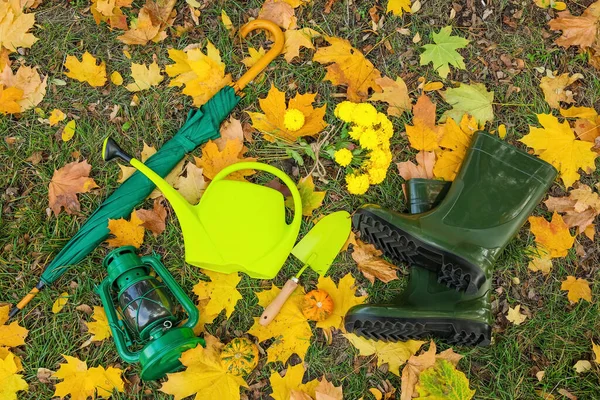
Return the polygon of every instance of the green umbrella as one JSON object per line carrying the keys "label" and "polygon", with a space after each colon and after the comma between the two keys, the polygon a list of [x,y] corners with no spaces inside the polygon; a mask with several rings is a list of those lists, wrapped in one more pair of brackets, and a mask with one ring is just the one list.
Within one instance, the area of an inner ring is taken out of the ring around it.
{"label": "green umbrella", "polygon": [[[222,89],[206,103],[198,109],[191,110],[183,127],[153,155],[144,163],[162,177],[167,176],[172,169],[183,159],[185,155],[207,141],[220,137],[219,128],[221,123],[239,102],[240,98],[239,92],[275,58],[282,52],[284,45],[284,37],[279,27],[270,21],[254,20],[243,26],[240,30],[242,38],[255,29],[265,29],[275,36],[275,41],[271,49],[231,87],[229,86]],[[128,217],[135,207],[140,203],[155,189],[155,185],[141,173],[136,171],[95,210],[78,231],[47,266],[38,283],[10,312],[10,317],[14,316],[28,304],[42,289],[56,281],[67,269],[76,264],[88,255],[109,236],[108,220]]]}

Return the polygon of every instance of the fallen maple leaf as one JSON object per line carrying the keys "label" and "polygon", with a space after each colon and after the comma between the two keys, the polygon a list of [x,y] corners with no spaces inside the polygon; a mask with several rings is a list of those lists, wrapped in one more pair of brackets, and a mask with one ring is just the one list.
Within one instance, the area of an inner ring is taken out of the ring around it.
{"label": "fallen maple leaf", "polygon": [[[186,159],[184,158],[170,171],[164,179],[169,185],[174,186],[178,180],[183,171],[183,167]],[[154,199],[158,198],[163,197],[163,193],[159,188],[155,188],[148,197]]]}
{"label": "fallen maple leaf", "polygon": [[161,201],[157,197],[154,201],[152,210],[146,210],[142,209],[134,211],[136,215],[142,222],[142,226],[152,232],[154,236],[158,236],[160,234],[165,230],[166,226],[165,221],[167,213],[166,208],[162,205]]}
{"label": "fallen maple leaf", "polygon": [[395,375],[400,376],[399,368],[413,355],[418,351],[425,342],[412,340],[401,342],[386,342],[367,339],[363,338],[351,333],[344,333],[343,336],[350,341],[353,346],[358,349],[361,356],[366,356],[377,355],[377,366],[387,363],[389,367],[389,371]]}
{"label": "fallen maple leaf", "polygon": [[538,119],[543,128],[539,128],[530,126],[530,133],[524,136],[520,141],[526,145],[533,148],[538,156],[545,161],[553,165],[559,172],[562,180],[567,188],[572,186],[574,182],[580,178],[578,171],[580,168],[589,173],[595,169],[595,158],[599,155],[592,150],[593,144],[588,142],[577,140],[567,121],[559,123],[558,119],[552,115],[548,114],[537,114]]}
{"label": "fallen maple leaf", "polygon": [[343,323],[344,317],[349,309],[354,306],[366,302],[367,295],[360,296],[356,296],[355,278],[349,273],[340,279],[337,286],[330,277],[324,277],[320,276],[317,284],[317,288],[328,293],[333,300],[334,308],[330,316],[325,319],[316,323],[316,327],[324,329],[332,328],[339,329],[345,332]]}
{"label": "fallen maple leaf", "polygon": [[395,81],[388,77],[384,77],[375,79],[376,84],[380,86],[383,91],[384,92],[374,93],[368,101],[380,101],[388,103],[387,115],[399,117],[406,111],[410,110],[412,106],[408,93],[407,86],[401,77],[397,77]]}
{"label": "fallen maple leaf", "polygon": [[519,304],[514,307],[509,307],[509,309],[506,317],[508,321],[512,322],[515,325],[519,325],[524,322],[527,317],[527,315],[521,313],[520,310],[521,305]]}
{"label": "fallen maple leaf", "polygon": [[283,52],[285,60],[289,63],[291,63],[295,57],[299,57],[300,53],[300,47],[314,50],[312,39],[322,36],[318,32],[310,28],[302,28],[300,29],[290,29],[285,31],[285,43]]}
{"label": "fallen maple leaf", "polygon": [[530,250],[534,255],[532,259],[528,265],[528,269],[534,272],[541,271],[543,275],[548,275],[552,268],[552,263],[550,255],[548,251],[544,247],[540,245],[538,248],[534,247]]}
{"label": "fallen maple leaf", "polygon": [[456,50],[465,47],[470,41],[458,36],[451,36],[452,30],[452,26],[442,27],[438,33],[433,32],[433,40],[436,44],[429,44],[422,46],[425,50],[420,57],[420,65],[426,65],[432,62],[434,69],[443,78],[447,78],[451,65],[459,69],[465,69],[464,59]]}
{"label": "fallen maple leaf", "polygon": [[22,91],[21,98],[15,99],[15,92],[10,96],[20,107],[20,113],[38,105],[42,100],[46,93],[47,81],[47,77],[42,78],[38,72],[36,67],[33,68],[21,65],[14,75],[10,67],[6,65],[0,74],[0,85],[4,85],[5,89],[10,88],[15,88]]}
{"label": "fallen maple leaf", "polygon": [[333,85],[342,85],[347,86],[347,100],[354,102],[361,102],[367,100],[370,89],[378,93],[382,90],[376,82],[377,79],[381,78],[381,74],[367,58],[358,50],[353,47],[347,40],[331,36],[325,36],[325,40],[332,46],[319,48],[315,54],[312,60],[324,64],[332,64],[326,67],[327,72],[323,80],[327,80],[331,81]]}
{"label": "fallen maple leaf", "polygon": [[132,21],[130,25],[130,29],[116,38],[125,44],[140,45],[146,45],[149,41],[158,42],[164,40],[167,36],[165,29],[172,25],[175,19],[176,13],[174,9],[176,0],[146,0],[145,4],[140,10],[137,18]]}
{"label": "fallen maple leaf", "polygon": [[237,140],[243,142],[244,140],[244,134],[242,125],[240,120],[233,117],[231,117],[222,123],[220,127],[220,137],[214,140],[215,144],[217,144],[219,151],[223,151],[225,147],[228,140]]}
{"label": "fallen maple leaf", "polygon": [[594,362],[598,364],[600,364],[600,345],[596,344],[592,339],[592,348],[594,355]]}
{"label": "fallen maple leaf", "polygon": [[578,46],[585,49],[593,45],[597,37],[600,19],[600,2],[596,1],[586,9],[581,16],[572,16],[569,11],[565,11],[558,14],[558,17],[550,21],[549,25],[552,30],[562,30],[562,35],[554,41],[558,45],[567,48],[570,46]]}
{"label": "fallen maple leaf", "polygon": [[218,339],[211,335],[205,334],[206,345],[205,349],[200,345],[183,353],[180,359],[186,369],[181,372],[167,374],[167,380],[162,384],[160,391],[173,395],[175,400],[179,400],[189,396],[196,395],[195,399],[227,399],[240,400],[240,387],[247,387],[246,383],[242,377],[227,372],[226,368],[222,365],[220,355],[223,345]]}
{"label": "fallen maple leaf", "polygon": [[63,207],[66,213],[70,214],[80,211],[80,204],[77,197],[77,193],[86,193],[93,189],[98,187],[93,178],[88,177],[91,170],[91,165],[85,160],[81,162],[72,162],[55,171],[49,185],[49,206],[53,211],[55,215],[58,215]]}
{"label": "fallen maple leaf", "polygon": [[483,126],[485,123],[494,119],[494,114],[492,105],[494,98],[494,91],[488,91],[483,83],[466,84],[462,83],[456,88],[449,88],[444,92],[440,92],[444,98],[453,108],[443,113],[442,120],[448,117],[458,121],[462,119],[464,115],[469,115],[475,118],[478,124]]}
{"label": "fallen maple leaf", "polygon": [[65,306],[68,302],[69,298],[69,294],[66,292],[62,292],[59,296],[54,302],[52,306],[52,312],[55,314],[59,313]]}
{"label": "fallen maple leaf", "polygon": [[[259,317],[254,317],[254,324],[248,331],[248,333],[258,338],[260,342],[274,338],[273,343],[267,348],[267,362],[281,361],[285,363],[292,354],[296,354],[302,359],[304,359],[312,338],[313,334],[311,327],[303,314],[301,309],[305,291],[301,288],[297,288],[283,306],[280,312],[269,325],[264,326],[259,323]],[[274,285],[270,290],[263,291],[256,294],[258,298],[258,304],[263,307],[267,307],[275,298],[281,290]]]}
{"label": "fallen maple leaf", "polygon": [[436,161],[435,152],[420,151],[415,157],[417,163],[416,165],[410,161],[396,163],[400,176],[407,181],[414,178],[433,179],[433,171]]}
{"label": "fallen maple leaf", "polygon": [[342,386],[336,387],[323,376],[319,383],[315,389],[315,400],[343,400],[343,390]]}
{"label": "fallen maple leaf", "polygon": [[187,50],[183,50],[169,49],[169,56],[175,63],[165,67],[166,74],[172,78],[169,86],[184,87],[182,93],[192,97],[194,106],[198,107],[204,104],[226,85],[230,84],[232,79],[230,74],[225,75],[225,64],[221,61],[220,52],[209,40],[206,46],[206,55],[198,48],[194,48]]}
{"label": "fallen maple leaf", "polygon": [[[258,50],[252,47],[249,47],[248,50],[249,56],[242,59],[242,63],[248,68],[250,68],[256,64],[266,53],[266,50],[262,47],[261,46]],[[259,81],[262,79],[258,79]]]}
{"label": "fallen maple leaf", "polygon": [[420,399],[445,399],[468,400],[472,399],[476,391],[469,388],[469,381],[463,372],[459,371],[453,364],[446,360],[440,359],[435,362],[434,366],[422,372],[416,387]]}
{"label": "fallen maple leaf", "polygon": [[0,348],[7,347],[17,347],[25,344],[25,339],[27,336],[29,331],[25,328],[20,326],[17,321],[14,321],[8,325],[5,325],[9,318],[10,306],[6,305],[7,306],[0,306]]}
{"label": "fallen maple leaf", "polygon": [[117,220],[109,219],[108,222],[108,228],[111,234],[115,237],[107,239],[106,242],[109,247],[117,247],[130,245],[139,248],[143,242],[144,236],[144,228],[142,225],[143,221],[137,216],[137,212],[134,211],[131,215],[129,222],[123,218]]}
{"label": "fallen maple leaf", "polygon": [[291,5],[284,1],[274,0],[265,0],[258,15],[258,19],[265,19],[273,22],[284,29],[295,29],[297,20],[295,16],[294,8]]}
{"label": "fallen maple leaf", "polygon": [[[228,140],[225,145],[223,151],[219,151],[217,145],[212,141],[207,142],[202,148],[202,158],[194,157],[197,166],[203,169],[204,176],[212,180],[223,168],[241,161],[255,161],[255,158],[242,158],[246,150],[243,144],[240,140]],[[245,181],[244,177],[254,174],[255,170],[240,170],[228,175],[226,179]]]}
{"label": "fallen maple leaf", "polygon": [[353,245],[352,257],[357,264],[358,268],[365,277],[373,284],[376,278],[386,283],[396,279],[398,279],[396,266],[382,259],[381,257],[383,253],[371,244],[367,244],[357,239],[355,245]]}
{"label": "fallen maple leaf", "polygon": [[121,9],[122,7],[131,8],[131,4],[133,0],[92,0],[92,6],[91,4],[90,9],[95,21],[98,25],[102,22],[107,22],[110,26],[112,28],[127,30],[127,24],[126,17]]}
{"label": "fallen maple leaf", "polygon": [[551,108],[560,109],[560,102],[573,103],[574,101],[572,92],[565,88],[578,80],[583,78],[582,74],[577,73],[571,76],[567,72],[559,76],[546,76],[541,79],[540,87],[543,91],[545,100]]}
{"label": "fallen maple leaf", "polygon": [[23,378],[23,375],[17,373],[20,369],[16,361],[16,356],[10,352],[6,357],[0,359],[0,382],[2,383],[0,386],[0,398],[4,400],[17,400],[17,392],[22,391],[27,391],[29,387],[27,383]]}
{"label": "fallen maple leaf", "polygon": [[105,339],[110,338],[112,335],[105,311],[103,307],[98,306],[94,306],[93,309],[92,321],[85,323],[88,329],[88,334],[89,332],[92,336],[89,341],[101,341]]}
{"label": "fallen maple leaf", "polygon": [[205,323],[210,323],[224,310],[227,318],[229,318],[233,312],[237,303],[242,297],[236,287],[242,279],[238,273],[225,274],[206,270],[201,271],[210,278],[210,281],[199,281],[193,288],[193,292],[198,296],[199,300],[208,300],[203,309],[207,317]]}
{"label": "fallen maple leaf", "polygon": [[90,86],[95,87],[103,86],[107,82],[106,67],[105,62],[101,61],[99,65],[96,65],[97,59],[87,51],[82,55],[82,61],[80,61],[74,56],[67,56],[64,65],[69,71],[65,72],[65,75],[81,82],[87,82]]}
{"label": "fallen maple leaf", "polygon": [[202,168],[199,168],[193,163],[189,161],[185,168],[186,176],[179,176],[173,185],[177,190],[190,204],[194,205],[198,203],[208,184],[204,179]]}
{"label": "fallen maple leaf", "polygon": [[0,113],[5,114],[16,114],[21,112],[21,108],[19,103],[23,98],[23,91],[18,88],[10,87],[5,89],[4,85],[0,85]]}
{"label": "fallen maple leaf", "polygon": [[65,119],[66,118],[66,114],[59,109],[53,109],[48,119],[48,122],[50,126],[54,126]]}
{"label": "fallen maple leaf", "polygon": [[392,14],[398,16],[402,16],[403,12],[411,13],[411,0],[388,0],[387,8],[386,9],[386,13],[392,12]]}
{"label": "fallen maple leaf", "polygon": [[566,280],[562,281],[561,286],[561,290],[569,292],[567,294],[568,300],[572,303],[578,303],[582,299],[592,302],[592,294],[589,283],[587,280],[580,278],[576,278],[572,276],[567,276]]}
{"label": "fallen maple leaf", "polygon": [[53,396],[62,398],[71,395],[71,400],[85,400],[89,397],[96,398],[96,396],[110,398],[115,389],[119,392],[124,392],[124,383],[121,378],[122,370],[117,368],[111,367],[105,368],[101,366],[90,368],[88,369],[86,362],[70,356],[62,355],[68,363],[61,363],[59,368],[53,375],[53,377],[64,380],[55,385],[55,392]]}
{"label": "fallen maple leaf", "polygon": [[271,373],[269,380],[273,392],[271,395],[274,400],[290,400],[291,398],[292,391],[297,391],[306,394],[311,400],[315,395],[315,390],[319,383],[316,379],[303,384],[302,382],[305,370],[302,362],[296,365],[287,367],[284,377],[282,377],[279,372],[275,371]]}
{"label": "fallen maple leaf", "polygon": [[531,231],[535,236],[535,241],[548,251],[550,258],[558,258],[566,256],[568,254],[568,250],[573,246],[574,241],[574,237],[570,235],[569,229],[559,214],[555,212],[550,223],[543,217],[530,216],[528,220],[531,226]]}
{"label": "fallen maple leaf", "polygon": [[134,83],[130,83],[124,87],[131,92],[136,92],[148,89],[151,87],[159,85],[163,81],[164,77],[160,74],[160,69],[157,63],[154,62],[147,67],[143,64],[132,63],[131,68],[131,76],[134,80]]}
{"label": "fallen maple leaf", "polygon": [[35,20],[35,13],[31,13],[27,14],[22,12],[22,7],[18,1],[12,1],[4,0],[0,2],[0,50],[3,47],[10,52],[16,52],[18,47],[29,48],[38,40],[33,34],[28,32],[34,26]]}
{"label": "fallen maple leaf", "polygon": [[411,147],[417,150],[429,151],[438,150],[441,137],[443,131],[441,126],[436,126],[435,120],[436,116],[436,106],[427,95],[422,93],[413,107],[413,125],[405,124],[406,133],[410,143]]}
{"label": "fallen maple leaf", "polygon": [[478,124],[474,117],[464,115],[458,125],[453,118],[446,119],[442,136],[439,142],[439,146],[443,149],[436,152],[437,160],[433,169],[434,176],[449,181],[453,181],[459,169],[470,145],[473,134],[478,131]]}
{"label": "fallen maple leaf", "polygon": [[[313,108],[312,104],[315,102],[316,93],[297,94],[286,104],[285,93],[280,91],[272,84],[266,98],[259,100],[259,105],[263,113],[255,112],[246,112],[251,118],[253,127],[263,133],[266,140],[273,142],[277,139],[293,142],[300,137],[305,136],[314,136],[321,132],[327,125],[324,120],[324,116],[326,111],[326,105],[319,108]],[[289,122],[290,117],[293,121]]]}
{"label": "fallen maple leaf", "polygon": [[547,207],[549,211],[561,213],[565,213],[564,221],[569,228],[577,227],[579,233],[584,233],[592,240],[594,240],[595,230],[594,222],[596,217],[600,214],[600,196],[596,193],[587,185],[580,184],[577,188],[571,190],[568,197],[554,197],[550,196],[544,203]]}
{"label": "fallen maple leaf", "polygon": [[[297,185],[302,201],[302,215],[307,216],[312,216],[314,210],[321,206],[326,195],[326,191],[318,192],[320,191],[315,191],[315,186],[313,180],[312,175],[300,179]],[[285,205],[294,211],[294,199],[290,196],[285,199]]]}

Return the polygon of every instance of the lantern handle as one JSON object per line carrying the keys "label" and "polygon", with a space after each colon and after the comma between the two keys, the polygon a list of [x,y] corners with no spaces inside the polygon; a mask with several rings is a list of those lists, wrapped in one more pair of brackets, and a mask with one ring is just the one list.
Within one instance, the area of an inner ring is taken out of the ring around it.
{"label": "lantern handle", "polygon": [[185,311],[188,315],[188,319],[183,326],[193,329],[199,322],[199,312],[195,305],[180,286],[162,263],[154,256],[144,256],[140,258],[143,264],[149,264],[156,272],[163,282],[170,290],[182,306]]}
{"label": "lantern handle", "polygon": [[258,19],[249,22],[240,28],[240,35],[243,39],[251,32],[258,29],[263,29],[274,35],[274,42],[270,50],[253,65],[246,73],[241,76],[239,80],[232,85],[236,92],[237,93],[244,89],[246,85],[262,72],[268,65],[273,60],[282,53],[285,43],[285,38],[283,33],[280,28],[276,24],[268,20]]}

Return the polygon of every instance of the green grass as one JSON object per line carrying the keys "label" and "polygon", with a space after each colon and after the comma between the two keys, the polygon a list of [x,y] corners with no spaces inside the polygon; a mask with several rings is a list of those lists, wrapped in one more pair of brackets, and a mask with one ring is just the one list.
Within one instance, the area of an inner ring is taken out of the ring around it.
{"label": "green grass", "polygon": [[[64,5],[60,2],[46,2],[37,11],[35,35],[41,39],[15,64],[38,65],[50,82],[45,99],[39,106],[47,113],[57,107],[78,120],[75,138],[65,144],[55,136],[56,130],[40,123],[32,110],[19,117],[0,117],[0,136],[16,138],[16,143],[0,142],[0,207],[0,303],[15,303],[34,285],[46,265],[91,213],[117,186],[117,165],[102,162],[99,152],[103,138],[111,134],[129,151],[140,154],[142,140],[159,147],[182,125],[192,101],[164,82],[160,87],[140,93],[140,106],[130,107],[131,94],[123,87],[92,88],[63,76],[66,55],[80,55],[86,50],[105,61],[109,72],[120,71],[128,84],[130,61],[150,63],[154,54],[161,66],[169,63],[167,50],[210,40],[217,46],[234,80],[246,70],[241,63],[248,43],[265,47],[264,36],[254,36],[247,42],[231,37],[218,20],[223,7],[237,27],[257,13],[261,1],[210,1],[202,12],[201,25],[178,38],[171,32],[163,43],[130,47],[132,61],[123,56],[122,44],[114,39],[120,33],[95,24],[83,0]],[[450,4],[442,0],[424,1],[420,12],[399,18],[388,15],[380,32],[367,34],[371,27],[368,11],[375,2],[336,2],[332,14],[322,14],[325,1],[317,0],[297,10],[299,25],[348,39],[359,49],[374,47],[367,56],[384,75],[405,78],[413,99],[417,97],[417,79],[440,80],[430,66],[419,66],[419,46],[430,42],[432,32],[453,23],[454,32],[472,41],[464,52],[467,70],[453,71],[446,82],[482,82],[496,95],[494,127],[506,123],[509,143],[524,148],[518,141],[537,122],[535,114],[550,111],[538,86],[542,75],[534,69],[540,66],[563,73],[582,73],[584,77],[574,90],[578,106],[595,106],[600,101],[600,77],[575,50],[558,48],[550,38],[544,38],[547,11],[503,0],[493,3],[493,14],[474,28],[465,24],[472,20],[465,7],[453,22],[449,20]],[[454,348],[466,357],[458,364],[468,377],[478,399],[536,399],[535,390],[543,390],[561,398],[557,391],[565,388],[581,399],[595,399],[600,391],[599,368],[578,376],[572,367],[579,359],[590,359],[590,339],[600,341],[600,286],[597,279],[600,240],[581,239],[582,246],[593,254],[583,262],[572,250],[565,259],[555,260],[553,272],[547,278],[527,271],[527,249],[534,237],[524,228],[508,247],[497,264],[493,294],[495,323],[494,344],[488,348]],[[108,250],[102,245],[42,294],[20,315],[19,322],[30,330],[26,345],[14,350],[23,360],[29,391],[18,396],[23,399],[49,399],[54,387],[37,381],[37,368],[57,369],[64,353],[87,361],[88,365],[120,365],[129,379],[139,373],[138,367],[122,364],[110,340],[79,349],[88,336],[82,323],[90,317],[74,309],[78,304],[100,305],[92,288],[105,277],[100,263]],[[399,389],[401,379],[377,366],[373,357],[363,357],[338,333],[329,345],[318,331],[305,358],[308,380],[325,375],[336,384],[343,384],[346,399],[371,398],[367,391],[386,380]],[[337,124],[332,111],[344,90],[323,81],[325,67],[311,61],[312,51],[302,50],[302,59],[289,64],[279,57],[265,73],[266,79],[249,85],[233,116],[249,121],[244,111],[258,111],[258,98],[264,97],[272,84],[285,91],[293,83],[301,93],[318,91],[317,104],[328,104],[327,122]],[[92,165],[92,175],[101,189],[79,196],[82,214],[47,216],[48,184],[55,170],[72,161],[75,150]],[[361,197],[348,195],[335,166],[327,160],[328,182],[315,181],[319,190],[328,190],[322,213],[342,208],[352,212],[363,203],[376,203],[402,211],[405,205],[401,188],[403,181],[391,167],[387,180]],[[156,238],[147,234],[142,253],[157,252],[188,293],[203,275],[183,260],[183,241],[176,217],[170,212],[166,231]],[[254,293],[271,284],[244,276],[239,286],[244,297],[229,320],[222,315],[206,330],[226,341],[247,331],[261,311]],[[349,254],[341,254],[328,273],[336,280],[351,271],[360,287],[368,292],[371,302],[384,302],[403,290],[408,266],[401,266],[401,279],[388,284],[370,283],[358,273]],[[570,306],[559,284],[568,274],[591,280],[594,302]],[[159,381],[127,385],[127,393],[114,395],[115,399],[170,398],[159,391]],[[409,116],[393,119],[397,132],[393,139],[394,163],[415,158],[402,133]],[[498,80],[496,70],[507,72],[499,57],[503,54],[526,61],[524,70]],[[508,307],[520,304],[532,315],[524,324],[515,327],[504,318]],[[283,370],[283,364],[265,365],[264,360],[248,379],[249,386],[268,379],[272,369]],[[69,304],[58,315],[51,314],[51,305],[63,290],[70,294]],[[516,31],[502,23],[503,15],[524,8]],[[265,141],[257,140],[250,147],[249,156],[266,157]],[[274,283],[280,286],[299,265],[293,262],[284,267]],[[121,106],[121,123],[109,123],[108,116],[114,104]],[[307,289],[314,288],[317,274],[309,270],[302,278]],[[291,174],[295,163],[287,158],[273,163]],[[249,398],[268,398],[269,387],[246,393]],[[177,25],[188,16],[184,1],[179,1]],[[305,165],[298,168],[298,175],[306,176],[313,162],[305,156]],[[26,160],[40,150],[44,158],[37,166]],[[599,181],[599,171],[581,180],[588,185]],[[447,108],[440,96],[434,93],[439,115]],[[565,195],[563,185],[554,184],[552,195]],[[412,34],[405,37],[395,30],[406,26]],[[534,372],[546,370],[545,378],[538,383]],[[507,98],[510,83],[521,89]],[[418,31],[423,39],[417,45],[411,39]],[[65,87],[52,84],[54,78],[66,81]],[[543,205],[534,214],[549,216]],[[392,55],[380,41],[389,39]],[[480,3],[475,1],[478,15],[482,14]]]}

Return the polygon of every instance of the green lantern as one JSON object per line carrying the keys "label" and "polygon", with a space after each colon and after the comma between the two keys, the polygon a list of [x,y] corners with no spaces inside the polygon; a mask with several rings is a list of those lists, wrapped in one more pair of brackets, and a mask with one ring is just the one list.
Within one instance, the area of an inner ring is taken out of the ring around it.
{"label": "green lantern", "polygon": [[[197,308],[161,262],[157,256],[138,257],[135,247],[125,246],[114,250],[105,257],[103,264],[107,270],[108,276],[96,289],[101,299],[119,355],[127,363],[141,363],[141,380],[153,380],[162,378],[166,373],[173,372],[181,368],[180,357],[182,353],[200,344],[204,346],[204,340],[195,336],[192,328],[197,324],[199,317]],[[151,274],[151,269],[155,271],[156,277]]]}

